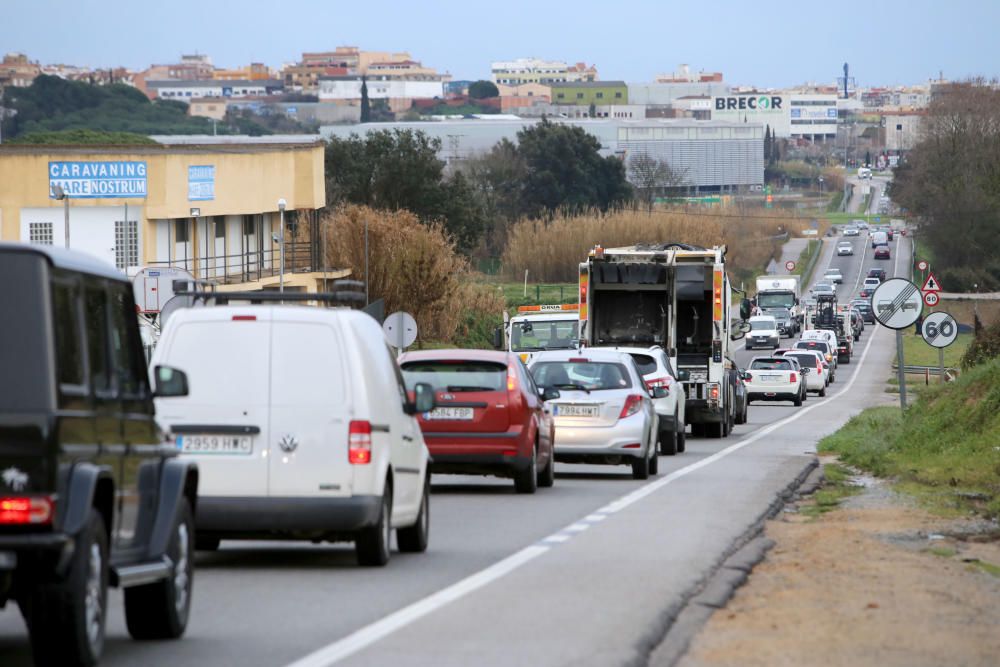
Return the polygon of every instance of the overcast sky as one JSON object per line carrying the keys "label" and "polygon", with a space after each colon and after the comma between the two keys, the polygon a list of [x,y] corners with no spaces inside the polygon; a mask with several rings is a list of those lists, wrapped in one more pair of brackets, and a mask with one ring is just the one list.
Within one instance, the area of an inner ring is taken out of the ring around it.
{"label": "overcast sky", "polygon": [[1000,3],[996,0],[874,0],[863,2],[744,0],[688,1],[626,0],[611,1],[467,0],[0,0],[0,51],[20,51],[41,62],[143,69],[151,63],[174,63],[181,53],[209,53],[216,66],[233,67],[256,61],[275,67],[298,59],[302,51],[332,50],[336,45],[355,45],[367,50],[409,51],[416,60],[462,79],[489,78],[490,61],[532,56],[597,65],[600,78],[640,82],[687,62],[693,70],[722,71],[726,82],[772,88],[808,82],[832,82],[847,61],[859,85],[915,84],[942,74],[948,79],[1000,75]]}

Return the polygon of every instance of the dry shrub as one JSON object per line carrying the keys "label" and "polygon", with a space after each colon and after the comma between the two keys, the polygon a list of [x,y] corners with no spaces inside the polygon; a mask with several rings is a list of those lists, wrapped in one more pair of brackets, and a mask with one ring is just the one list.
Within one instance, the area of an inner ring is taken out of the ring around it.
{"label": "dry shrub", "polygon": [[504,253],[502,271],[509,280],[522,277],[525,269],[529,270],[529,279],[538,282],[571,282],[577,280],[578,263],[585,260],[590,249],[597,243],[609,248],[641,243],[680,242],[707,247],[724,244],[728,247],[727,259],[731,271],[743,278],[756,274],[772,259],[779,256],[783,238],[775,238],[787,232],[795,236],[808,227],[808,221],[789,212],[757,209],[743,213],[732,209],[717,211],[666,209],[648,213],[644,211],[621,211],[604,215],[593,213],[570,217],[558,217],[550,222],[528,221],[515,224],[510,230],[507,247]]}
{"label": "dry shrub", "polygon": [[[417,320],[420,342],[434,341],[482,346],[488,345],[494,320],[499,321],[504,305],[503,299],[490,288],[472,283],[467,262],[456,250],[453,242],[440,224],[425,224],[409,211],[377,210],[362,206],[346,205],[327,215],[320,223],[327,226],[327,255],[331,265],[351,269],[353,278],[364,281],[365,277],[365,226],[367,222],[369,242],[370,299],[385,299],[385,313],[406,310]],[[490,316],[489,327],[484,321]]]}

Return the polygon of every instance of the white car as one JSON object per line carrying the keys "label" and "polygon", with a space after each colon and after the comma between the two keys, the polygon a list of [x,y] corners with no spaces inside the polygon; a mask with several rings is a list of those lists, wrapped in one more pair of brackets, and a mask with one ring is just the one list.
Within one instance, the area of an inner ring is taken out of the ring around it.
{"label": "white car", "polygon": [[877,288],[881,285],[881,281],[876,277],[869,277],[864,280],[863,284],[862,289],[871,289],[873,290]]}
{"label": "white car", "polygon": [[434,409],[434,388],[423,383],[414,387],[414,401],[409,400],[399,369],[386,346],[382,329],[371,316],[356,310],[285,305],[222,305],[178,310],[166,324],[150,366],[167,365],[185,371],[191,385],[188,397],[155,400],[161,425],[172,434],[181,456],[196,460],[200,473],[196,518],[197,548],[216,550],[221,539],[281,539],[323,541],[355,541],[356,558],[361,565],[384,565],[389,559],[391,531],[395,527],[399,551],[420,553],[426,549],[429,525],[429,454],[414,414]]}
{"label": "white car", "polygon": [[849,226],[844,228],[843,236],[847,237],[848,236],[860,236],[860,231],[858,227],[853,226]]}
{"label": "white car", "polygon": [[670,455],[686,451],[686,396],[682,382],[688,379],[689,373],[685,370],[675,372],[668,356],[660,346],[646,347],[617,347],[616,350],[629,353],[634,360],[649,390],[659,387],[665,390],[666,396],[653,399],[654,407],[658,417],[658,432],[659,450],[661,454]]}
{"label": "white car", "polygon": [[748,403],[755,401],[791,401],[796,406],[801,406],[806,397],[806,389],[803,378],[811,370],[799,368],[797,361],[780,357],[756,357],[743,373],[743,379],[746,385]]}
{"label": "white car", "polygon": [[826,396],[826,388],[829,383],[828,371],[824,365],[825,361],[823,353],[812,350],[793,349],[784,352],[782,357],[796,359],[801,369],[809,368],[810,372],[805,374],[806,390],[815,392],[821,397]]}
{"label": "white car", "polygon": [[827,295],[835,295],[835,289],[831,283],[827,282],[817,282],[810,290],[814,296]]}
{"label": "white car", "polygon": [[[842,284],[843,280],[842,274],[839,268],[829,268],[824,274],[824,279],[831,282],[835,284]],[[839,248],[838,253],[839,255]]]}
{"label": "white car", "polygon": [[645,479],[658,473],[658,458],[656,446],[658,426],[653,400],[666,395],[661,387],[648,390],[634,360],[628,353],[606,348],[588,348],[584,350],[560,351],[543,351],[533,357],[529,368],[536,384],[543,389],[554,388],[560,392],[560,398],[545,402],[551,409],[555,424],[555,457],[557,462],[619,465],[631,465],[633,479]]}
{"label": "white car", "polygon": [[750,317],[749,322],[750,330],[746,335],[745,349],[749,350],[761,347],[767,347],[774,349],[778,347],[780,343],[780,333],[778,329],[777,321],[773,316],[761,315]]}
{"label": "white car", "polygon": [[840,242],[837,247],[837,256],[849,256],[854,255],[853,244],[849,242]]}

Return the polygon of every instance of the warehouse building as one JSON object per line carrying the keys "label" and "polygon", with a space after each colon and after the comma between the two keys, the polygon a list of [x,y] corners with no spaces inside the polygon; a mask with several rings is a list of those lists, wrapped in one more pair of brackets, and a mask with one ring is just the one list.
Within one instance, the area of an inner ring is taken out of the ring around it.
{"label": "warehouse building", "polygon": [[832,141],[836,137],[838,122],[838,105],[837,96],[832,94],[790,93],[746,93],[713,96],[711,108],[711,120],[735,123],[758,123],[770,128],[777,137],[809,140],[816,142]]}
{"label": "warehouse building", "polygon": [[[119,146],[0,145],[0,240],[64,246],[69,233],[69,247],[88,253],[133,275],[142,266],[181,267],[196,277],[235,283],[277,280],[280,244],[273,237],[286,239],[287,271],[296,270],[300,278],[316,267],[317,244],[307,239],[325,202],[323,142],[312,136],[228,137],[194,136],[186,137],[154,137],[158,144]],[[279,202],[285,200],[285,220],[302,228],[293,239],[290,233],[281,237]]]}

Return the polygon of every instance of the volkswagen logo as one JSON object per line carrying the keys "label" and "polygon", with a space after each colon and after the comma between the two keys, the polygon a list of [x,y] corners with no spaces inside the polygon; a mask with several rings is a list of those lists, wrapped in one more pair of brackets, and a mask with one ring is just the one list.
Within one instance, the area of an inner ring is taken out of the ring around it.
{"label": "volkswagen logo", "polygon": [[279,441],[279,446],[283,452],[290,453],[294,451],[298,447],[298,442],[292,434],[285,434]]}

